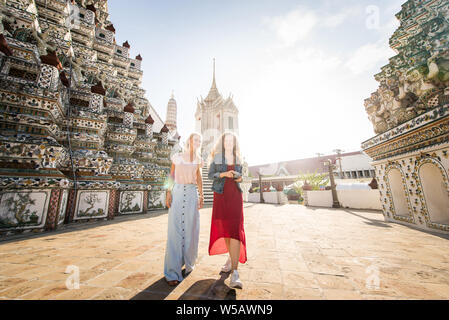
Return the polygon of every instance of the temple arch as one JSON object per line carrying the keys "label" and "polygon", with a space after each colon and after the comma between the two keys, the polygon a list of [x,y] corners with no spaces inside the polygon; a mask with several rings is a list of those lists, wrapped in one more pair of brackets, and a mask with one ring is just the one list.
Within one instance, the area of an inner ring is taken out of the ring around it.
{"label": "temple arch", "polygon": [[407,217],[410,215],[409,211],[407,195],[404,189],[403,181],[401,171],[397,168],[393,168],[388,171],[388,181],[391,192],[393,208],[394,208],[394,215],[403,217]]}
{"label": "temple arch", "polygon": [[448,180],[445,174],[444,170],[442,170],[439,164],[434,161],[430,161],[428,160],[419,166],[418,173],[422,188],[422,196],[427,209],[430,221],[435,224],[440,224],[449,225],[449,199]]}

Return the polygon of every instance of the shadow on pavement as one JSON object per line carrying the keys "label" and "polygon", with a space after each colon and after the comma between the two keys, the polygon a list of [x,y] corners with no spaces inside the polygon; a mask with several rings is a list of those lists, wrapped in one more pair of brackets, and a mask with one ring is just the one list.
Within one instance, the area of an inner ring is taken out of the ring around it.
{"label": "shadow on pavement", "polygon": [[159,210],[157,211],[152,211],[145,214],[132,215],[122,216],[117,216],[112,220],[100,221],[102,220],[92,221],[85,221],[73,222],[69,224],[64,224],[58,229],[54,231],[44,231],[36,234],[30,233],[26,233],[8,236],[6,237],[0,238],[0,245],[14,242],[24,240],[35,239],[43,237],[54,236],[84,230],[122,223],[130,221],[135,221],[155,218],[164,215],[168,214],[168,210]]}
{"label": "shadow on pavement", "polygon": [[[236,300],[236,291],[228,287],[224,282],[229,276],[229,274],[221,273],[221,277],[217,280],[213,279],[200,280],[195,283],[177,299],[179,300]],[[164,277],[159,280],[132,298],[130,300],[165,300],[176,288],[168,285]],[[184,277],[187,278],[189,274]],[[185,274],[183,269],[183,275]]]}
{"label": "shadow on pavement", "polygon": [[230,276],[226,273],[221,273],[220,279],[216,280],[213,279],[201,280],[193,284],[178,300],[236,300],[236,291],[227,286],[224,281]]}
{"label": "shadow on pavement", "polygon": [[163,300],[177,287],[172,287],[168,285],[165,279],[165,277],[162,278],[154,283],[149,287],[132,298],[130,299],[133,300]]}
{"label": "shadow on pavement", "polygon": [[364,222],[368,225],[369,225],[377,227],[390,228],[392,228],[392,226],[388,224],[383,221],[379,220],[370,219],[358,214],[353,211],[346,209],[342,209],[342,211],[358,217],[364,220],[368,220]]}

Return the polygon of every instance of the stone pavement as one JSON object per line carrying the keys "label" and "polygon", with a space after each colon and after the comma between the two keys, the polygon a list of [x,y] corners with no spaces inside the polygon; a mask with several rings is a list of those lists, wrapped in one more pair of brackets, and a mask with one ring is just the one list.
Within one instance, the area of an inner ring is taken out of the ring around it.
{"label": "stone pavement", "polygon": [[[426,233],[397,224],[385,223],[380,212],[305,208],[297,205],[280,206],[256,204],[245,204],[245,225],[247,240],[248,263],[239,267],[244,290],[235,290],[228,287],[230,276],[218,272],[226,260],[225,256],[209,257],[207,252],[212,208],[201,209],[201,229],[198,265],[195,270],[176,288],[167,287],[163,277],[163,266],[167,226],[167,213],[161,212],[139,216],[119,217],[113,221],[71,225],[60,231],[0,242],[0,299],[176,299],[191,300],[214,299],[244,300],[293,299],[449,299],[449,245],[448,237]],[[66,280],[76,275],[68,266],[79,267],[80,289],[67,290]]]}

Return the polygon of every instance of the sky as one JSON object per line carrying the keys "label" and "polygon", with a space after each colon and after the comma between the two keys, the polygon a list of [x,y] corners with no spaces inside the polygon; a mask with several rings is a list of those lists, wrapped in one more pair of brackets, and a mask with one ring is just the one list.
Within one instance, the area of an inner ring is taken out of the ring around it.
{"label": "sky", "polygon": [[364,109],[364,101],[379,87],[374,77],[395,53],[389,46],[389,39],[400,24],[395,15],[406,0],[316,0],[312,1],[274,0],[157,0],[108,0],[110,19],[116,30],[117,44],[127,41],[131,44],[131,57],[142,55],[144,72],[142,86],[150,102],[162,119],[166,119],[168,101],[173,91],[178,107],[178,131],[183,139],[195,130],[195,113],[198,99],[207,96],[212,83],[213,59],[216,58],[216,79],[218,89],[225,99],[231,94],[239,111],[240,140],[242,153],[250,166],[313,157],[317,154],[331,154],[336,149],[352,152],[361,150],[361,143],[376,135]]}

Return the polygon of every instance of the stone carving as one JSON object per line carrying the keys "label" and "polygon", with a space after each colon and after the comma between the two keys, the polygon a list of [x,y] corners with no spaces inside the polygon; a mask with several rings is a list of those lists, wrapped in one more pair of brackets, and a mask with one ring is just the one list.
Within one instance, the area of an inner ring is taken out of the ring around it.
{"label": "stone carving", "polygon": [[19,192],[1,194],[0,211],[0,229],[13,228],[17,228],[36,227],[42,224],[46,214],[47,204],[49,195],[48,192],[42,191],[37,192],[27,191],[21,191]]}
{"label": "stone carving", "polygon": [[58,219],[58,225],[63,224],[65,219],[66,214],[66,210],[68,198],[68,191],[66,190],[64,190],[62,195],[59,212]]}
{"label": "stone carving", "polygon": [[108,205],[109,193],[107,192],[81,191],[79,194],[78,205],[76,215],[76,219],[86,219],[95,218],[106,217],[108,212]]}
{"label": "stone carving", "polygon": [[121,193],[120,208],[120,213],[125,214],[137,213],[141,213],[143,210],[143,192],[129,191],[125,191]]}
{"label": "stone carving", "polygon": [[[442,105],[440,101],[441,94],[449,85],[449,51],[447,51],[447,44],[449,36],[449,25],[447,21],[446,4],[442,1],[423,1],[415,5],[415,1],[409,0],[403,7],[402,11],[398,15],[401,25],[391,38],[390,43],[393,49],[398,50],[398,55],[390,59],[390,63],[382,68],[381,72],[374,77],[380,82],[380,88],[365,101],[365,108],[372,123],[376,134],[381,134],[431,109]],[[415,15],[411,13],[418,8],[420,14]]]}
{"label": "stone carving", "polygon": [[149,191],[148,204],[148,208],[149,210],[153,210],[164,209],[165,207],[165,191],[151,191],[150,193]]}
{"label": "stone carving", "polygon": [[386,220],[413,225],[420,228],[449,234],[449,181],[448,175],[449,169],[448,155],[449,139],[449,52],[448,48],[449,34],[449,2],[440,0],[408,0],[403,4],[401,12],[396,15],[400,21],[400,26],[390,39],[390,45],[398,53],[375,77],[380,84],[378,90],[365,101],[365,108],[372,123],[377,136],[363,143],[362,148],[374,161],[383,211]]}
{"label": "stone carving", "polygon": [[[116,31],[109,19],[108,5],[106,0],[76,1],[55,0],[39,1],[18,0],[10,1],[0,1],[0,192],[25,189],[32,189],[32,195],[45,188],[62,190],[63,196],[56,198],[60,209],[58,224],[64,222],[67,194],[71,194],[69,202],[77,204],[74,208],[70,207],[66,221],[96,218],[111,218],[122,209],[128,213],[141,213],[147,208],[142,204],[149,191],[161,187],[170,169],[169,153],[179,141],[167,128],[146,97],[141,85],[143,73],[141,69],[142,56],[130,57],[132,47],[127,41],[121,46],[115,43]],[[112,199],[126,191],[125,196],[116,202]],[[9,229],[14,230],[15,221],[11,220]],[[130,195],[136,195],[129,208]],[[56,214],[56,208],[52,213],[52,220]],[[45,226],[45,220],[39,226]]]}

